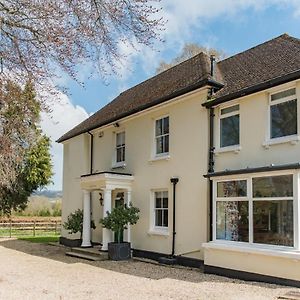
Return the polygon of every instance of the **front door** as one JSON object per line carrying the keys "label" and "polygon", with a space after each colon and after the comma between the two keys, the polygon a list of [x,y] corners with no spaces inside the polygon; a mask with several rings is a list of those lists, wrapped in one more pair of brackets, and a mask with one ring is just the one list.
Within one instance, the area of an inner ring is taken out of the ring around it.
{"label": "front door", "polygon": [[[118,192],[115,198],[114,202],[114,206],[117,207],[121,205],[124,205],[124,192]],[[117,241],[117,235],[115,232],[114,237],[114,241]],[[122,232],[121,235],[121,241],[123,241],[124,232]]]}

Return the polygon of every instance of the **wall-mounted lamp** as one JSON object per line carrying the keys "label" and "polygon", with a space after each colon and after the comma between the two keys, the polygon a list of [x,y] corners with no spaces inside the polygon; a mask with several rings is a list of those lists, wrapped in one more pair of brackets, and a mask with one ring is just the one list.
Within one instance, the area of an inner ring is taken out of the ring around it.
{"label": "wall-mounted lamp", "polygon": [[99,193],[100,198],[99,199],[100,205],[103,206],[103,200],[102,193]]}
{"label": "wall-mounted lamp", "polygon": [[113,126],[117,128],[120,127],[119,123],[117,121],[116,124],[115,122]]}

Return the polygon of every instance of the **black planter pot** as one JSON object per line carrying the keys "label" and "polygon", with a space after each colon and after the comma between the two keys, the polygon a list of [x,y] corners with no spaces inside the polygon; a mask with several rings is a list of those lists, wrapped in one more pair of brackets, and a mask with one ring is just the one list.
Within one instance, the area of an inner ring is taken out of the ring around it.
{"label": "black planter pot", "polygon": [[123,260],[127,260],[131,258],[131,244],[128,242],[116,243],[118,242],[110,242],[112,243],[108,243],[108,255],[109,259],[117,261]]}
{"label": "black planter pot", "polygon": [[59,243],[65,246],[73,248],[71,247],[80,247],[82,243],[82,240],[80,239],[69,239],[64,237],[60,237],[59,239]]}

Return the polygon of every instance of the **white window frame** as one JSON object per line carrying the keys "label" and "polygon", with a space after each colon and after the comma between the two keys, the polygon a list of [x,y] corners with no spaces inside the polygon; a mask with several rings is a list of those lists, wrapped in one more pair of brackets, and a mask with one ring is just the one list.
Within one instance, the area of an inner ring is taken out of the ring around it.
{"label": "white window frame", "polygon": [[[148,232],[149,234],[158,235],[169,235],[170,221],[170,193],[168,189],[160,188],[162,189],[155,189],[151,190],[150,195],[150,229]],[[168,215],[168,227],[162,226],[156,226],[155,224],[156,212],[155,201],[156,203],[156,198],[155,196],[157,192],[167,192],[168,198],[168,209],[167,207]]]}
{"label": "white window frame", "polygon": [[[217,153],[228,152],[234,151],[232,152],[238,153],[241,149],[241,121],[240,106],[240,102],[238,101],[234,101],[229,104],[225,105],[221,105],[218,109],[218,115],[217,134],[216,133],[217,140],[216,144],[217,146],[215,152]],[[221,120],[228,117],[234,116],[235,115],[239,115],[239,144],[221,147]],[[239,109],[235,111],[221,115],[222,110],[239,105]]]}
{"label": "white window frame", "polygon": [[[164,158],[169,157],[170,149],[170,117],[167,113],[167,115],[163,115],[159,117],[154,119],[154,134],[153,151],[153,157],[155,161],[155,158]],[[163,119],[165,118],[169,118],[169,132],[168,134],[164,134],[157,136],[156,135],[156,121]],[[168,136],[169,138],[169,152],[157,153],[157,139],[164,136]]]}
{"label": "white window frame", "polygon": [[[300,214],[300,205],[299,201],[300,197],[300,190],[299,186],[300,182],[300,170],[287,170],[285,171],[277,171],[257,173],[246,175],[234,175],[230,176],[213,178],[213,242],[220,244],[233,245],[239,246],[242,245],[255,248],[276,249],[280,250],[284,249],[291,250],[300,250],[300,226],[299,222]],[[293,232],[294,246],[292,247],[279,245],[263,244],[253,242],[253,201],[266,201],[268,200],[293,200]],[[249,242],[232,241],[217,239],[216,236],[216,220],[216,205],[217,201],[248,201],[249,207],[248,211],[249,215]],[[293,175],[293,197],[285,197],[263,198],[254,198],[252,192],[252,178],[263,177],[281,176],[282,175]],[[247,197],[217,197],[217,183],[220,182],[232,181],[235,180],[247,180]]]}
{"label": "white window frame", "polygon": [[[299,103],[298,98],[299,100],[298,90],[295,85],[290,85],[292,86],[286,86],[283,88],[273,90],[272,92],[268,93],[268,105],[267,126],[266,137],[265,142],[262,144],[267,148],[271,145],[275,144],[288,143],[294,144],[298,142],[300,140],[299,129],[299,115],[300,117],[299,110]],[[280,137],[275,138],[271,138],[271,106],[287,102],[296,99],[297,103],[297,133],[291,135]],[[275,100],[271,100],[272,95],[289,90],[294,88],[295,90],[295,95],[289,96]]]}
{"label": "white window frame", "polygon": [[[126,166],[126,131],[123,128],[122,130],[116,131],[114,134],[114,148],[113,153],[114,153],[113,157],[113,161],[112,168],[121,168]],[[117,150],[121,148],[124,148],[125,154],[125,160],[123,161],[117,161]],[[117,138],[118,134],[121,134],[124,133],[124,145],[118,146],[117,145]]]}

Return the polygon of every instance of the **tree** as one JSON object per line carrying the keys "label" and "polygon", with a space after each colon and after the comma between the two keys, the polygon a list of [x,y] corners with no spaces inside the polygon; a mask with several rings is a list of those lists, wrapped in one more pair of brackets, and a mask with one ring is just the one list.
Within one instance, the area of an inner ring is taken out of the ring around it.
{"label": "tree", "polygon": [[107,212],[107,216],[100,220],[100,222],[104,228],[106,228],[112,230],[115,234],[116,232],[117,240],[116,242],[120,243],[124,241],[121,240],[122,234],[122,232],[126,229],[127,229],[128,224],[132,225],[136,224],[139,218],[139,209],[135,207],[133,207],[131,203],[130,203],[129,207],[125,205],[121,205],[114,208],[111,212]]}
{"label": "tree", "polygon": [[22,166],[26,153],[31,145],[33,145],[40,134],[37,125],[40,119],[40,103],[37,101],[32,82],[27,82],[24,88],[17,84],[11,81],[4,83],[0,81],[0,188],[4,186],[10,186],[16,178],[18,172]]}
{"label": "tree", "polygon": [[0,212],[7,215],[11,214],[12,210],[23,210],[26,206],[29,197],[32,192],[47,185],[51,182],[52,170],[50,151],[50,142],[49,138],[42,134],[38,126],[40,118],[40,104],[36,97],[32,82],[27,82],[24,88],[10,81],[0,87],[0,99],[4,99],[0,107]]}
{"label": "tree", "polygon": [[16,177],[12,184],[8,186],[4,185],[0,186],[0,211],[2,214],[9,215],[14,211],[20,211],[25,209],[28,201],[28,197],[38,188],[42,188],[51,183],[52,169],[50,151],[50,141],[48,137],[40,134],[39,138],[33,145],[26,149],[26,151],[22,163],[16,165]]}
{"label": "tree", "polygon": [[89,63],[103,75],[109,68],[114,69],[117,63],[122,57],[120,50],[121,43],[140,44],[150,46],[159,38],[163,25],[162,19],[159,17],[157,5],[160,0],[81,0],[77,1],[67,0],[47,0],[41,1],[23,0],[13,1],[5,0],[0,2],[0,35],[1,39],[0,50],[0,56],[5,72],[1,74],[1,79],[7,78],[22,81],[24,77],[31,80],[35,83],[45,83],[45,79],[49,79],[57,74],[59,69],[76,79],[78,64]]}
{"label": "tree", "polygon": [[[80,232],[80,239],[82,239],[83,227],[83,211],[84,210],[78,209],[73,213],[72,213],[68,216],[67,220],[63,225],[64,228],[69,231],[70,234],[75,234],[78,232]],[[97,229],[93,220],[91,220],[91,228],[93,229]]]}
{"label": "tree", "polygon": [[212,48],[205,47],[194,43],[186,43],[178,56],[173,59],[172,59],[170,63],[164,62],[166,61],[161,61],[156,69],[156,73],[160,73],[184,61],[202,52],[203,52],[210,56],[210,55],[214,55],[216,58],[218,60],[226,57],[225,53],[221,50],[219,50]]}

